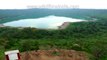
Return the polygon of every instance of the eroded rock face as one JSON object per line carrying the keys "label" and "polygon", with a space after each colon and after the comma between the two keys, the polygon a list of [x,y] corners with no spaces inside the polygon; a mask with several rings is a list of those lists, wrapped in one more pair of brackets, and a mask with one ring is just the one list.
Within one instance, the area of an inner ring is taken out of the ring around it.
{"label": "eroded rock face", "polygon": [[25,52],[21,53],[21,60],[89,60],[85,52],[76,51],[72,50],[59,50],[55,49],[57,50],[39,50],[36,52],[37,51]]}

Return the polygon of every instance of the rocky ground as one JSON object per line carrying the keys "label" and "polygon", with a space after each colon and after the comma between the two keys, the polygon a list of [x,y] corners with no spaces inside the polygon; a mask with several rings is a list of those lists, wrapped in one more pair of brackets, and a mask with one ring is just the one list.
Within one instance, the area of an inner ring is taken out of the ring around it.
{"label": "rocky ground", "polygon": [[89,60],[85,52],[83,52],[72,50],[60,50],[57,49],[53,50],[45,50],[31,51],[21,53],[21,60]]}

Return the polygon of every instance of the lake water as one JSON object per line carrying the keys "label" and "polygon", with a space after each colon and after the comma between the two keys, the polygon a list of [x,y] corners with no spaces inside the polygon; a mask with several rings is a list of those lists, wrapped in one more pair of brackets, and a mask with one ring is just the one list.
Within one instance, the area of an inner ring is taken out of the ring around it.
{"label": "lake water", "polygon": [[5,23],[3,25],[7,26],[16,27],[30,27],[44,29],[57,29],[58,27],[59,26],[63,24],[65,22],[79,22],[86,21],[88,20],[76,19],[67,17],[59,16],[50,15],[50,16],[43,17],[39,18],[29,19],[22,19],[18,20]]}

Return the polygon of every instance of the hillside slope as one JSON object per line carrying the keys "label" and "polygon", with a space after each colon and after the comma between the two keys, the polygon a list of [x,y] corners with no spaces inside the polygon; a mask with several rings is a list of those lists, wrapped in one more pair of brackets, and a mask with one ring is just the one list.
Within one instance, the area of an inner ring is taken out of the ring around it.
{"label": "hillside slope", "polygon": [[37,51],[33,51],[25,52],[21,53],[21,60],[89,60],[88,57],[87,57],[85,52],[83,52],[72,50],[60,50],[54,49],[56,50],[39,50],[36,52]]}

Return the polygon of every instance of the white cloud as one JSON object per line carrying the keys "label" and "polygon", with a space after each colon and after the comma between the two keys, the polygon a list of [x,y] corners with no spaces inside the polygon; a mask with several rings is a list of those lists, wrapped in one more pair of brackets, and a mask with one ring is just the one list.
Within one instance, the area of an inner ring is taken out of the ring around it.
{"label": "white cloud", "polygon": [[62,4],[69,5],[78,5],[80,9],[81,8],[89,8],[102,9],[107,9],[107,0],[0,0],[0,9],[24,9],[28,7],[26,6],[32,6],[45,5],[49,4],[54,5],[64,5]]}

